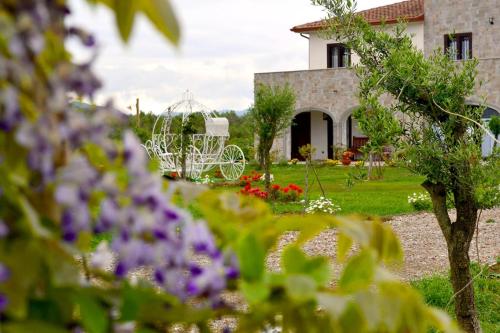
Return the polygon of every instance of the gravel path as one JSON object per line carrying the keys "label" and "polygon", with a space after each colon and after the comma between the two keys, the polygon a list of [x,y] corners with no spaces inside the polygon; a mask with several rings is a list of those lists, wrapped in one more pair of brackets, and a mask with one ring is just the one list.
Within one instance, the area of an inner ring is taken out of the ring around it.
{"label": "gravel path", "polygon": [[[402,266],[396,269],[395,273],[405,280],[413,280],[428,275],[440,272],[446,272],[449,268],[445,241],[433,214],[429,213],[414,214],[398,216],[386,222],[391,226],[398,236],[404,251],[404,262]],[[481,263],[494,263],[500,254],[500,209],[483,211],[479,226],[479,244]],[[304,245],[304,250],[310,255],[326,255],[331,259],[334,276],[332,280],[333,284],[341,269],[335,262],[336,242],[336,231],[332,229],[325,231]],[[267,258],[268,269],[277,272],[280,268],[280,254],[283,248],[297,237],[297,232],[289,232],[282,237],[277,250]],[[214,332],[222,332],[224,327],[236,328],[236,320],[229,318],[214,320],[210,325]],[[242,310],[246,308],[242,297],[235,293],[226,293],[223,297],[226,302]],[[472,260],[477,261],[475,237],[471,246],[470,256]],[[178,327],[171,332],[197,332],[196,330],[184,329]],[[450,218],[454,219],[453,211]]]}
{"label": "gravel path", "polygon": [[[438,272],[446,272],[449,267],[445,240],[434,216],[431,212],[398,216],[386,222],[391,226],[400,239],[404,252],[404,264],[394,271],[405,280],[412,280]],[[494,263],[500,254],[500,209],[496,209],[483,211],[479,225],[479,247],[481,263]],[[327,230],[305,244],[304,249],[309,255],[326,255],[331,259],[335,276],[341,269],[335,264],[336,240],[336,230]],[[284,236],[279,245],[279,250],[269,256],[267,264],[270,270],[279,270],[279,255],[284,246],[294,240],[297,236],[297,232],[290,232]],[[471,246],[470,254],[471,260],[477,261],[475,236]],[[450,218],[455,219],[453,211]]]}

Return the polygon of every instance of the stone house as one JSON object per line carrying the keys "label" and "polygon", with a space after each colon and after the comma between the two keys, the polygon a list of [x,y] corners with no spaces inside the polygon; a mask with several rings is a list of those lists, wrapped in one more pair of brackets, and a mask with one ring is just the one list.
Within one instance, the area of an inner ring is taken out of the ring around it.
{"label": "stone house", "polygon": [[[309,143],[316,147],[315,159],[322,160],[333,157],[333,147],[339,145],[355,149],[363,145],[367,139],[359,129],[351,114],[358,105],[357,95],[358,81],[354,72],[349,66],[358,62],[358,57],[337,41],[323,39],[321,32],[325,21],[317,21],[292,27],[291,31],[308,40],[309,48],[309,68],[304,70],[255,74],[254,84],[283,85],[287,83],[295,90],[297,101],[294,123],[283,136],[276,140],[273,148],[279,159],[299,158],[298,147]],[[371,25],[380,25],[385,22],[385,29],[391,29],[398,19],[403,18],[408,22],[407,32],[411,35],[415,46],[428,56],[437,49],[451,50],[452,55],[456,61],[465,61],[474,57],[479,60],[479,72],[478,81],[484,82],[468,100],[469,104],[478,105],[486,99],[487,109],[483,116],[485,123],[493,115],[499,115],[500,109],[500,4],[498,0],[410,0],[359,12]],[[491,137],[485,136],[483,143],[483,155],[489,154],[493,145]]]}

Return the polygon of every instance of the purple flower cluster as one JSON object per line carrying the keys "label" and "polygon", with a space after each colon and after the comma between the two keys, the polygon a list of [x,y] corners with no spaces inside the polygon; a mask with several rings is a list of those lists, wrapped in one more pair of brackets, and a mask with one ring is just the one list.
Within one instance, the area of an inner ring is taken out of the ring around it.
{"label": "purple flower cluster", "polygon": [[[163,187],[163,178],[148,171],[145,151],[132,133],[125,132],[122,149],[110,139],[111,124],[119,122],[121,118],[110,104],[90,110],[77,110],[69,104],[68,94],[92,97],[100,86],[100,82],[91,71],[91,62],[79,66],[61,60],[53,72],[43,79],[33,74],[36,65],[33,56],[39,54],[44,48],[46,43],[44,33],[50,28],[50,22],[61,22],[67,10],[59,7],[52,1],[26,1],[26,5],[16,7],[14,17],[25,20],[22,31],[18,31],[7,37],[10,42],[12,56],[8,59],[0,59],[0,79],[8,84],[0,92],[3,97],[0,101],[0,131],[12,133],[17,144],[26,150],[26,165],[36,176],[37,182],[31,184],[32,190],[53,189],[55,202],[60,206],[61,236],[68,243],[76,242],[82,232],[98,234],[108,232],[114,235],[111,246],[118,260],[115,271],[117,277],[122,278],[135,269],[146,266],[153,268],[156,282],[169,292],[183,299],[200,296],[215,298],[226,286],[227,279],[237,278],[238,273],[237,264],[233,255],[221,252],[217,247],[214,238],[203,221],[194,221],[188,213],[173,206]],[[21,83],[15,78],[20,75],[34,78],[32,83],[45,92],[45,96],[36,102],[36,115],[28,117],[20,107],[19,94]],[[92,36],[77,28],[65,29],[65,37],[77,36],[86,47],[94,47],[95,41]],[[113,168],[106,168],[88,156],[88,148],[101,153]],[[115,167],[121,162],[123,168]]]}

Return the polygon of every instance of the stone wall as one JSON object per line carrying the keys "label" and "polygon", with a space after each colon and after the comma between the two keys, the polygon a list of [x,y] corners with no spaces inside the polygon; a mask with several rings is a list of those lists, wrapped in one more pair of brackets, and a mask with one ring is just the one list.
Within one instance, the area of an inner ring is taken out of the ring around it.
{"label": "stone wall", "polygon": [[[281,86],[288,83],[296,93],[296,113],[311,111],[320,111],[326,113],[332,118],[334,127],[334,144],[346,144],[346,120],[351,113],[353,109],[359,105],[357,100],[358,80],[355,74],[352,70],[345,68],[337,69],[308,70],[300,71],[267,73],[259,73],[255,74],[255,86],[259,83],[276,86]],[[291,155],[291,140],[290,129],[283,136],[275,141],[273,148],[274,151],[278,152],[278,159],[289,159]]]}
{"label": "stone wall", "polygon": [[[500,0],[425,0],[425,26],[424,30],[425,44],[425,55],[430,55],[435,49],[444,49],[444,35],[454,33],[472,33],[472,55],[480,60],[478,81],[483,81],[482,87],[478,87],[477,93],[469,99],[477,102],[486,98],[486,103],[496,110],[500,110]],[[493,18],[494,24],[490,24],[490,18]]]}
{"label": "stone wall", "polygon": [[[477,92],[468,99],[472,103],[485,103],[490,107],[500,112],[500,0],[425,0],[424,52],[428,57],[435,49],[444,49],[444,35],[454,33],[472,33],[473,56],[479,59]],[[297,101],[296,109],[298,113],[306,111],[320,111],[329,114],[334,123],[334,145],[346,144],[346,119],[358,104],[357,97],[358,81],[353,71],[345,68],[339,69],[324,69],[300,71],[255,74],[255,84],[262,83],[276,85],[290,84],[296,93]],[[289,158],[291,145],[290,130],[281,138],[275,141],[274,149],[279,153],[280,158]],[[493,18],[494,24],[490,24],[490,18]]]}
{"label": "stone wall", "polygon": [[[424,8],[425,12],[424,43],[426,55],[430,55],[433,50],[444,47],[444,35],[454,33],[465,33],[472,32],[473,56],[480,59],[493,58],[500,58],[500,4],[498,0],[425,0]],[[489,20],[492,16],[494,20],[494,25],[490,24]]]}

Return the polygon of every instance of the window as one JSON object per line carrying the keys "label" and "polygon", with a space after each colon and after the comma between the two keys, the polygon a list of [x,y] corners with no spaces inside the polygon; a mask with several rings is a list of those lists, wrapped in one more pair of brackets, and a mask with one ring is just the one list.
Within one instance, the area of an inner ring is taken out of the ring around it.
{"label": "window", "polygon": [[459,34],[445,35],[445,50],[450,56],[452,60],[468,60],[472,58],[472,33],[463,33]]}
{"label": "window", "polygon": [[327,49],[327,68],[338,68],[347,67],[351,65],[351,53],[349,48],[342,44],[328,44]]}

